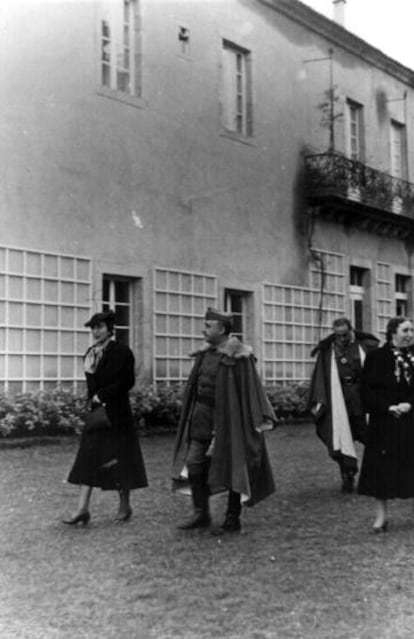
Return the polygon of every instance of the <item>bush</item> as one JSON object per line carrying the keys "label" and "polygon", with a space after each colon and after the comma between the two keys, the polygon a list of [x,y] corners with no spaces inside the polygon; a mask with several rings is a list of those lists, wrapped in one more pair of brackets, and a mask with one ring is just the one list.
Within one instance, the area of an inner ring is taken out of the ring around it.
{"label": "bush", "polygon": [[[58,387],[53,390],[18,394],[12,397],[0,394],[0,436],[5,437],[9,436],[18,437],[33,435],[77,434],[82,429],[86,403],[84,395]],[[130,396],[133,418],[138,428],[146,433],[176,430],[182,405],[183,384],[153,386],[141,384],[137,386]],[[303,383],[291,383],[286,385],[278,384],[266,387],[266,392],[278,418],[282,420],[291,420],[306,416],[308,385]]]}
{"label": "bush", "polygon": [[278,418],[285,420],[303,418],[307,416],[307,407],[309,388],[309,383],[304,383],[292,382],[284,385],[278,384],[266,387],[266,392],[274,410]]}
{"label": "bush", "polygon": [[70,391],[58,387],[50,391],[42,391],[23,393],[10,397],[0,393],[0,435],[4,437],[11,435],[15,436],[65,434],[79,431],[83,423],[83,415],[85,411],[85,398]]}
{"label": "bush", "polygon": [[[41,391],[24,393],[9,397],[4,394],[0,394],[0,437],[19,437],[37,435],[54,435],[79,433],[83,425],[86,406],[85,395],[57,387],[50,391]],[[181,407],[181,397],[182,389],[181,385],[169,386],[160,386],[155,389],[149,385],[140,385],[132,392],[130,398],[133,417],[138,428],[144,431],[174,430],[177,426]]]}
{"label": "bush", "polygon": [[148,431],[161,429],[170,430],[177,427],[182,405],[182,399],[183,385],[179,384],[173,385],[159,385],[155,388],[149,385],[139,387],[131,394],[131,405],[134,418],[139,427]]}

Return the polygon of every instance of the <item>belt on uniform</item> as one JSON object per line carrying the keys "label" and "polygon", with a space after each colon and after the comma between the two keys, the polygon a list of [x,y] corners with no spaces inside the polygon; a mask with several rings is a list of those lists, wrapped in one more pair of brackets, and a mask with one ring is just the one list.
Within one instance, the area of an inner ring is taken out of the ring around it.
{"label": "belt on uniform", "polygon": [[204,397],[205,396],[196,395],[196,402],[207,405],[207,406],[214,407],[214,398]]}

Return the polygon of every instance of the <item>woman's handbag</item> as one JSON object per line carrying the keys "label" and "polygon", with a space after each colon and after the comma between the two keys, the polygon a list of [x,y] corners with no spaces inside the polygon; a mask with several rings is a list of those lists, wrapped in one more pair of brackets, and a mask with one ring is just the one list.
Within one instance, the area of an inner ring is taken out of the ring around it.
{"label": "woman's handbag", "polygon": [[95,431],[108,430],[112,428],[112,425],[107,414],[105,407],[102,404],[91,411],[87,413],[85,420],[84,431],[88,432]]}

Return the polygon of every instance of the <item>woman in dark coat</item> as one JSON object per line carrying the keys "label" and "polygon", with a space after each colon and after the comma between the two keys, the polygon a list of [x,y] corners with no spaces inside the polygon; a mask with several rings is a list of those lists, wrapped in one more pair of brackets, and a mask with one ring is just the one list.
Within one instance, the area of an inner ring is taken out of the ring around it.
{"label": "woman in dark coat", "polygon": [[112,426],[106,430],[85,430],[82,435],[78,452],[68,478],[68,482],[81,485],[77,510],[73,517],[63,522],[72,525],[79,523],[86,525],[90,519],[89,506],[93,486],[106,490],[117,490],[120,498],[119,510],[115,521],[120,522],[130,519],[132,512],[130,504],[130,490],[148,486],[144,463],[136,431],[134,427],[128,393],[135,383],[134,358],[132,351],[128,347],[113,340],[115,314],[111,311],[95,314],[85,325],[91,328],[95,344],[88,349],[84,357],[84,366],[87,384],[89,409],[104,405]]}
{"label": "woman in dark coat", "polygon": [[363,458],[358,488],[360,494],[376,497],[376,517],[373,528],[375,532],[385,532],[387,528],[387,500],[398,498],[414,498],[414,356],[411,347],[413,340],[413,323],[404,317],[395,317],[388,322],[386,343],[383,347],[369,353],[365,361],[362,376],[362,398],[366,411],[369,415],[369,425],[366,445]]}

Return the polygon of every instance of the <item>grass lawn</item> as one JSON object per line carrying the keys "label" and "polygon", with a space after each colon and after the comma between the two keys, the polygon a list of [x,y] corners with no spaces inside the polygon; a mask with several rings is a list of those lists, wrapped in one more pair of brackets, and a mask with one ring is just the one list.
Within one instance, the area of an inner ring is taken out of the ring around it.
{"label": "grass lawn", "polygon": [[[414,637],[414,513],[412,500],[391,503],[391,527],[387,534],[373,535],[370,530],[373,520],[373,500],[355,495],[342,495],[336,465],[330,460],[310,425],[282,426],[266,436],[277,485],[277,494],[243,514],[243,533],[217,539],[205,531],[181,532],[175,526],[191,512],[190,499],[170,492],[169,474],[173,439],[169,436],[142,439],[142,443],[151,487],[133,492],[133,519],[119,526],[112,521],[118,505],[115,493],[93,492],[91,521],[89,527],[73,529],[60,524],[60,519],[75,509],[78,488],[64,483],[76,449],[76,441],[65,442],[60,446],[39,446],[23,449],[0,449],[1,507],[0,639],[151,639],[401,639]],[[215,523],[221,522],[226,497],[219,496],[211,500]]]}

